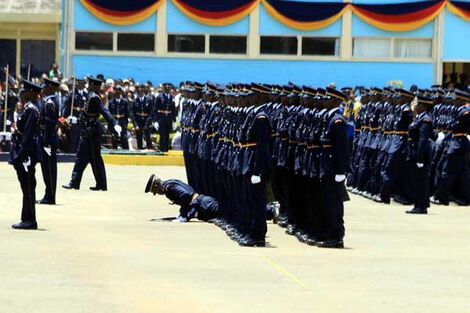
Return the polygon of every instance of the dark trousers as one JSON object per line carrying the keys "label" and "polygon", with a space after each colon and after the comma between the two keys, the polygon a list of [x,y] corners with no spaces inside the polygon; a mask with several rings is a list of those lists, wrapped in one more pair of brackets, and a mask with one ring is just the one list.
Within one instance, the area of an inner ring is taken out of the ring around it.
{"label": "dark trousers", "polygon": [[43,159],[41,162],[41,167],[43,178],[44,183],[46,187],[45,192],[44,199],[54,202],[56,201],[57,172],[57,159],[56,148],[52,148],[50,157],[45,151],[43,154]]}
{"label": "dark trousers", "polygon": [[129,149],[128,138],[128,132],[127,125],[124,124],[126,123],[119,123],[119,124],[122,128],[121,134],[119,136],[118,134],[113,128],[111,131],[113,136],[112,137],[112,143],[113,149],[117,149],[119,144],[120,144],[122,148],[127,150]]}
{"label": "dark trousers", "polygon": [[[457,153],[459,154],[444,155],[442,161],[442,169],[441,176],[436,187],[435,196],[436,198],[445,203],[449,203],[454,183],[461,177],[464,177],[469,175],[468,165],[465,160],[465,154],[461,153]],[[467,194],[470,186],[466,186]],[[464,178],[462,181],[466,182],[469,180]]]}
{"label": "dark trousers", "polygon": [[107,182],[106,177],[105,166],[101,154],[101,146],[99,140],[90,136],[81,136],[80,141],[72,174],[72,178],[71,182],[74,187],[79,188],[81,181],[83,173],[88,164],[91,163],[92,169],[96,182],[96,187],[104,189],[107,189]]}
{"label": "dark trousers", "polygon": [[342,198],[343,186],[344,182],[338,183],[335,181],[334,176],[327,176],[322,179],[322,185],[324,200],[324,205],[322,206],[323,226],[323,233],[326,240],[342,239],[345,234],[344,222],[343,218],[344,212],[344,208]]}
{"label": "dark trousers", "polygon": [[280,207],[279,210],[279,214],[282,216],[286,216],[287,213],[288,201],[287,199],[289,190],[289,183],[287,179],[287,169],[282,167],[276,167],[273,175],[271,181],[272,188],[274,195],[275,199],[279,202]]}
{"label": "dark trousers", "polygon": [[415,163],[410,165],[411,169],[411,175],[409,176],[412,180],[412,190],[414,206],[417,208],[425,209],[429,208],[430,204],[429,197],[430,197],[429,192],[429,180],[430,168],[428,164],[425,164],[422,168],[418,168]]}
{"label": "dark trousers", "polygon": [[245,214],[247,223],[247,233],[252,239],[257,240],[264,240],[267,232],[266,215],[266,207],[267,203],[266,192],[266,183],[263,177],[261,182],[257,184],[251,184],[251,175],[243,175],[243,180],[244,180],[247,192],[247,202],[248,206]]}
{"label": "dark trousers", "polygon": [[27,172],[24,167],[22,163],[14,165],[21,188],[23,195],[22,208],[21,221],[36,221],[35,206],[36,197],[35,194],[36,185],[35,170],[35,164],[32,163],[28,168]]}
{"label": "dark trousers", "polygon": [[76,153],[78,148],[80,137],[80,128],[79,124],[72,124],[69,131],[69,153]]}
{"label": "dark trousers", "polygon": [[145,136],[146,146],[147,149],[152,149],[153,147],[150,134],[150,129],[146,127],[142,128],[138,128],[140,129],[136,130],[137,148],[139,149],[143,149],[143,136]]}
{"label": "dark trousers", "polygon": [[171,131],[172,123],[172,119],[170,118],[163,118],[159,120],[159,132],[160,138],[159,147],[162,152],[167,152],[169,148],[169,136]]}

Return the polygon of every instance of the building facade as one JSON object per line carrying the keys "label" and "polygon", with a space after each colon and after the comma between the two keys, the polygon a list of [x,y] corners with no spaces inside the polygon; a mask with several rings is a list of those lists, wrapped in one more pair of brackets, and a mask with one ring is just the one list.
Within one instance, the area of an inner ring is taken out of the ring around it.
{"label": "building facade", "polygon": [[24,77],[36,77],[49,70],[52,64],[59,61],[60,52],[59,49],[59,44],[61,17],[61,0],[38,0],[24,1],[6,0],[0,2],[0,65],[3,69],[8,63],[10,73]]}
{"label": "building facade", "polygon": [[[402,80],[405,87],[415,84],[423,87],[442,83],[459,74],[470,73],[470,42],[465,39],[470,32],[470,23],[444,8],[437,17],[418,29],[402,32],[385,31],[365,22],[348,9],[339,20],[324,28],[313,31],[301,31],[287,26],[272,17],[263,5],[258,5],[249,15],[234,23],[226,26],[209,26],[197,22],[186,15],[170,0],[164,1],[159,10],[141,22],[126,26],[109,24],[96,17],[78,0],[63,0],[63,15],[61,36],[62,66],[66,75],[81,77],[90,74],[117,78],[132,77],[138,81],[151,81],[155,83],[168,81],[176,84],[183,80],[212,81],[224,83],[238,81],[258,81],[274,83],[285,83],[289,81],[317,86],[323,86],[331,82],[341,86],[350,85],[383,86],[392,80]],[[400,2],[395,0],[361,0],[361,3],[373,2],[380,3]]]}

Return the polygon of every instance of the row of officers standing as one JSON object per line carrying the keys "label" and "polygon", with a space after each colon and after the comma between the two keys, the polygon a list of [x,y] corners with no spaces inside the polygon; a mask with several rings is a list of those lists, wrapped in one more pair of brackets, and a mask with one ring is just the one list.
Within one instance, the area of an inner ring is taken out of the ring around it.
{"label": "row of officers standing", "polygon": [[348,175],[348,187],[353,193],[360,194],[377,202],[390,203],[392,197],[397,202],[408,205],[414,204],[414,208],[406,213],[426,214],[431,201],[436,204],[448,205],[451,200],[460,205],[470,205],[470,144],[469,140],[470,122],[470,94],[457,90],[443,90],[436,88],[429,90],[420,90],[418,95],[405,90],[396,91],[388,89],[373,88],[364,92],[361,100],[362,104],[354,122],[354,129],[352,139],[352,154]]}
{"label": "row of officers standing", "polygon": [[[220,217],[213,221],[242,246],[264,246],[266,233],[266,204],[274,200],[279,202],[279,226],[287,228],[285,233],[296,236],[301,242],[320,247],[340,248],[344,246],[344,202],[349,199],[345,185],[358,194],[363,187],[375,198],[387,203],[392,196],[398,197],[406,192],[408,204],[414,206],[406,213],[417,214],[427,213],[430,192],[435,193],[435,202],[446,204],[453,191],[459,190],[461,196],[468,196],[469,165],[468,161],[469,145],[468,136],[470,112],[470,95],[462,91],[434,92],[420,90],[419,95],[403,89],[361,89],[362,106],[353,101],[351,87],[342,89],[302,87],[291,84],[283,86],[260,84],[231,84],[223,88],[210,83],[204,86],[196,82],[187,82],[183,90],[182,146],[184,153],[188,182],[199,193],[211,196],[219,200]],[[383,110],[381,114],[377,114],[377,106]],[[273,195],[268,199],[267,191]]]}
{"label": "row of officers standing", "polygon": [[[22,88],[19,93],[17,114],[9,125],[12,131],[9,163],[13,165],[17,173],[23,195],[21,222],[11,227],[18,229],[38,229],[35,211],[35,203],[52,205],[56,204],[57,168],[57,153],[59,142],[57,127],[61,114],[60,105],[56,95],[60,84],[56,81],[45,78],[43,85],[38,85],[26,80],[22,80]],[[101,154],[101,147],[103,140],[103,126],[99,117],[103,117],[108,123],[109,129],[119,137],[125,131],[124,124],[120,120],[122,113],[116,113],[116,103],[126,102],[119,98],[119,91],[115,92],[118,96],[109,104],[109,109],[104,105],[106,100],[102,90],[102,81],[89,76],[87,92],[79,87],[77,93],[82,102],[75,105],[75,100],[71,101],[73,110],[79,112],[77,116],[69,115],[70,119],[76,118],[78,130],[78,144],[75,161],[70,182],[62,187],[66,189],[79,189],[83,173],[88,164],[91,165],[96,182],[90,189],[96,191],[107,191],[107,181],[105,167]],[[40,163],[44,181],[46,188],[44,197],[36,202],[36,189],[35,166]],[[157,110],[157,120],[155,126],[171,124],[172,115]],[[172,98],[164,93],[161,99],[156,101],[160,107],[171,104]]]}

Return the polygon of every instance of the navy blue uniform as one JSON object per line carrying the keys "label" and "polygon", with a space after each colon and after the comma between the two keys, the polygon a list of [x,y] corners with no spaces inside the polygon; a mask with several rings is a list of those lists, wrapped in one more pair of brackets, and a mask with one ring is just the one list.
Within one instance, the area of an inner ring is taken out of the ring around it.
{"label": "navy blue uniform", "polygon": [[217,217],[218,211],[218,203],[216,199],[208,196],[196,194],[195,190],[190,186],[177,179],[171,179],[162,182],[163,191],[165,195],[172,203],[180,206],[180,216],[188,221],[197,215],[198,219],[206,221]]}
{"label": "navy blue uniform", "polygon": [[57,174],[57,152],[59,140],[56,130],[59,116],[59,108],[55,94],[45,98],[41,110],[42,116],[40,128],[40,134],[37,138],[40,146],[43,157],[42,156],[41,166],[44,182],[46,187],[44,199],[51,203],[55,204],[56,198]]}
{"label": "navy blue uniform", "polygon": [[17,173],[18,180],[19,180],[23,195],[22,211],[21,218],[22,222],[36,222],[35,205],[36,198],[35,193],[36,186],[35,167],[38,161],[41,161],[41,151],[36,139],[39,133],[40,113],[36,106],[29,102],[20,114],[16,123],[16,127],[17,131],[12,135],[12,143],[10,153],[9,163],[13,165]]}
{"label": "navy blue uniform", "polygon": [[344,190],[344,182],[339,183],[335,181],[335,175],[345,175],[347,170],[348,156],[348,146],[347,121],[340,113],[338,107],[329,111],[326,117],[325,126],[321,139],[322,147],[320,166],[320,175],[324,192],[325,201],[322,214],[323,218],[323,235],[326,240],[335,240],[343,238],[345,233],[343,217],[344,213],[343,199],[342,198]]}
{"label": "navy blue uniform", "polygon": [[109,103],[109,110],[112,115],[116,120],[118,124],[122,129],[120,136],[114,129],[110,131],[113,133],[112,141],[114,150],[118,148],[118,143],[120,143],[123,149],[129,149],[128,140],[128,130],[129,108],[129,103],[126,99],[122,98],[116,98],[112,99]]}
{"label": "navy blue uniform", "polygon": [[91,164],[96,183],[96,189],[107,190],[107,184],[105,168],[101,153],[101,146],[103,130],[101,123],[98,120],[99,115],[102,115],[113,128],[116,124],[116,121],[107,109],[102,104],[100,96],[93,92],[91,92],[87,104],[82,111],[80,119],[80,141],[72,174],[72,178],[70,184],[72,188],[79,189],[83,173],[89,162]]}
{"label": "navy blue uniform", "polygon": [[[411,175],[412,180],[413,200],[415,207],[421,209],[427,209],[429,206],[429,180],[430,166],[432,159],[432,150],[431,137],[433,133],[433,124],[431,115],[427,112],[419,114],[409,127],[408,158],[412,170]],[[418,164],[423,166],[418,168]]]}
{"label": "navy blue uniform", "polygon": [[159,125],[159,129],[160,141],[159,145],[162,152],[167,152],[169,148],[169,135],[171,131],[172,127],[172,123],[176,120],[176,110],[173,97],[171,94],[162,92],[155,99],[155,119]]}
{"label": "navy blue uniform", "polygon": [[138,149],[143,149],[143,135],[145,135],[146,147],[148,149],[152,149],[153,147],[150,134],[150,130],[152,122],[153,104],[151,98],[147,96],[143,96],[141,97],[137,97],[134,101],[132,109],[133,117],[133,121],[137,139],[137,143]]}
{"label": "navy blue uniform", "polygon": [[[79,142],[80,134],[80,117],[82,109],[86,106],[89,96],[88,92],[84,89],[80,90],[76,89],[76,90],[69,92],[65,99],[65,103],[61,115],[67,118],[70,117],[74,117],[70,121],[70,129],[67,135],[69,139],[68,152],[70,153],[74,153],[77,151]],[[72,103],[72,98],[73,100],[73,106]]]}

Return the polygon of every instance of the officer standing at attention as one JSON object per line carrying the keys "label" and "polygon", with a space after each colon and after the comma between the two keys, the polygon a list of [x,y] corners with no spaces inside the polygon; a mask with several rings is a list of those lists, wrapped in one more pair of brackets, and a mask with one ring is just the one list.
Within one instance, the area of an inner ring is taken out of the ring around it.
{"label": "officer standing at attention", "polygon": [[120,143],[123,149],[129,149],[128,138],[128,132],[127,127],[129,115],[129,105],[128,100],[122,97],[123,91],[122,86],[117,86],[115,89],[115,97],[109,101],[109,110],[112,115],[117,121],[119,126],[123,129],[120,135],[112,129],[112,139],[113,149],[118,149],[118,143]]}
{"label": "officer standing at attention", "polygon": [[427,214],[427,210],[429,206],[429,184],[430,164],[432,160],[432,148],[430,140],[433,133],[433,122],[430,114],[433,104],[433,99],[418,94],[417,99],[417,104],[415,108],[416,117],[409,127],[408,152],[408,159],[411,163],[411,167],[412,171],[410,176],[413,181],[412,185],[413,189],[414,203],[414,208],[405,212],[411,214]]}
{"label": "officer standing at attention", "polygon": [[101,124],[98,120],[100,113],[114,129],[119,135],[122,130],[110,113],[104,106],[102,102],[103,100],[99,95],[101,85],[103,81],[89,77],[88,79],[89,85],[89,99],[86,105],[83,109],[80,119],[81,124],[79,148],[77,152],[76,159],[72,174],[71,181],[62,187],[66,189],[79,189],[83,173],[88,163],[91,163],[93,172],[96,182],[96,186],[90,188],[90,190],[99,191],[97,190],[107,191],[107,184],[105,168],[101,153],[101,146],[103,130]]}
{"label": "officer standing at attention", "polygon": [[41,167],[44,183],[46,187],[45,194],[42,199],[37,201],[38,204],[47,204],[54,205],[56,201],[57,171],[57,154],[56,154],[59,142],[56,130],[59,116],[59,105],[55,94],[58,90],[60,83],[47,78],[45,78],[43,87],[44,103],[41,109],[42,120],[41,118],[40,133],[38,139],[42,154]]}
{"label": "officer standing at attention", "polygon": [[348,159],[348,123],[339,108],[342,103],[347,101],[348,97],[341,92],[328,87],[327,92],[328,99],[325,102],[325,108],[329,110],[325,118],[325,126],[321,137],[322,149],[320,163],[320,175],[324,193],[324,202],[322,216],[324,217],[323,224],[323,236],[326,240],[315,243],[318,247],[331,248],[344,248],[343,238],[345,233],[343,217],[344,213],[344,209],[342,197],[345,191],[344,182],[346,178]]}
{"label": "officer standing at attention", "polygon": [[17,173],[18,180],[19,180],[23,195],[23,203],[20,223],[11,226],[15,229],[37,229],[37,224],[35,210],[35,191],[36,187],[35,170],[35,165],[40,159],[41,155],[40,148],[37,144],[36,138],[39,134],[40,112],[33,102],[37,101],[39,95],[41,91],[41,87],[28,81],[23,81],[23,89],[20,94],[21,110],[18,117],[14,133],[12,137],[12,143],[10,151],[9,164],[13,165]]}
{"label": "officer standing at attention", "polygon": [[143,149],[143,135],[145,135],[146,145],[146,149],[153,149],[153,145],[151,139],[150,130],[152,119],[153,105],[151,99],[145,95],[143,86],[138,89],[138,95],[134,101],[132,110],[133,114],[133,120],[137,141],[137,147],[139,150]]}
{"label": "officer standing at attention", "polygon": [[155,117],[157,124],[160,137],[159,147],[162,152],[167,152],[169,147],[169,137],[172,127],[172,123],[176,121],[176,111],[173,97],[170,92],[171,90],[172,84],[168,83],[164,83],[162,86],[164,91],[158,95],[155,100]]}

